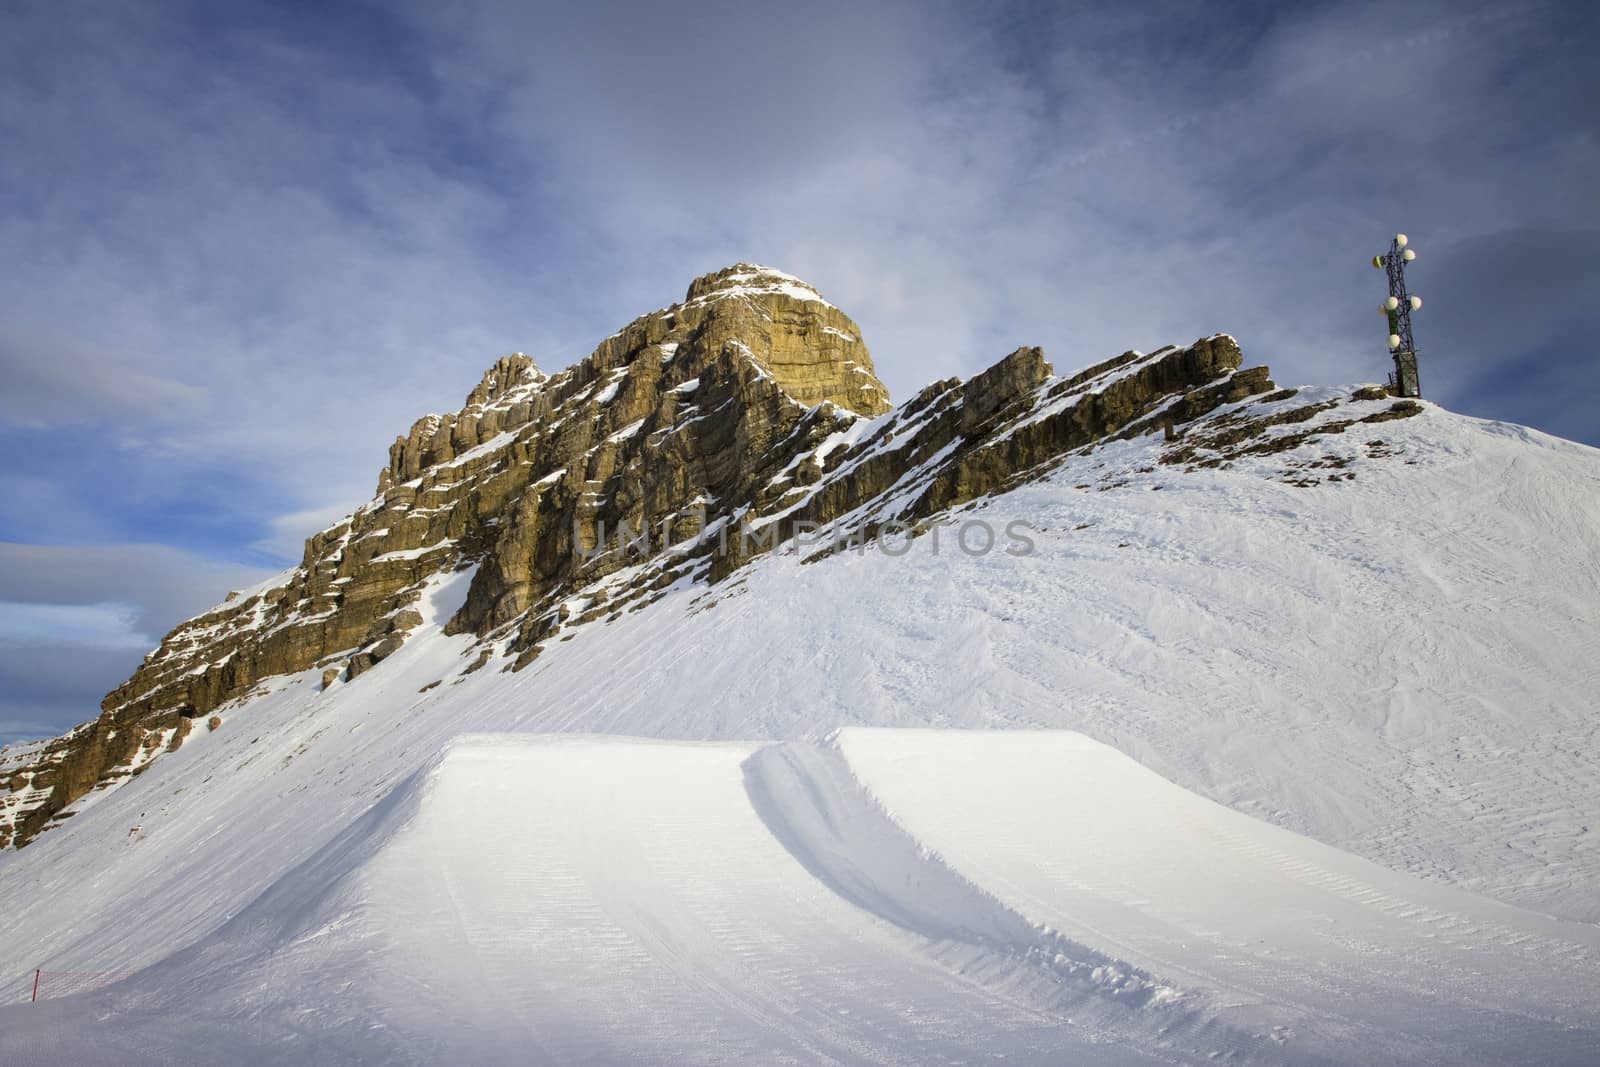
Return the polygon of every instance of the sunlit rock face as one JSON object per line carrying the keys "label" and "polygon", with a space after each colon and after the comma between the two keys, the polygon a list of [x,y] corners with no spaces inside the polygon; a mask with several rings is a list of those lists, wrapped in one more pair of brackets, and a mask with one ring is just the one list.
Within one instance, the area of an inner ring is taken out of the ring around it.
{"label": "sunlit rock face", "polygon": [[636,318],[578,364],[549,376],[520,352],[497,360],[456,413],[424,416],[392,444],[374,497],[338,523],[309,537],[299,566],[174,629],[129,680],[104,698],[100,717],[29,753],[0,782],[0,847],[25,843],[92,789],[119,783],[183,741],[193,719],[248,696],[263,678],[320,667],[325,685],[378,669],[408,638],[422,586],[442,571],[477,565],[469,595],[447,629],[476,636],[472,668],[517,669],[530,663],[561,630],[639,608],[674,582],[720,583],[750,559],[822,527],[835,535],[814,551],[904,530],[915,536],[943,511],[1036,477],[1072,452],[1120,434],[1165,431],[1273,386],[1264,367],[1241,371],[1239,347],[1225,334],[1146,355],[1131,352],[1059,379],[1038,348],[1020,348],[980,375],[935,383],[894,409],[856,324],[803,281],[770,268],[741,264],[695,279],[682,302]]}

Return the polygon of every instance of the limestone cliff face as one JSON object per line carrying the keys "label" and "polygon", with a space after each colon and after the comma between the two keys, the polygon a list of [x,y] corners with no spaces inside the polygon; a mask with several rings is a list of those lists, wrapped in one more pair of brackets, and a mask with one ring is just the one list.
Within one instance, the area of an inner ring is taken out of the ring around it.
{"label": "limestone cliff face", "polygon": [[682,303],[642,316],[602,342],[587,359],[549,376],[521,353],[497,360],[456,413],[426,416],[392,444],[374,497],[341,522],[308,538],[299,567],[176,628],[128,681],[105,697],[100,717],[25,755],[0,784],[0,846],[25,843],[91,789],[123,781],[267,677],[319,667],[327,684],[377,669],[422,618],[412,608],[427,580],[444,570],[478,565],[466,602],[447,629],[479,638],[463,669],[523,667],[562,631],[644,603],[678,580],[717,583],[752,558],[819,527],[859,540],[893,529],[918,530],[951,508],[1035,476],[1069,453],[1113,436],[1195,419],[1221,404],[1273,388],[1264,368],[1239,372],[1239,348],[1225,335],[1146,355],[1128,353],[1066,379],[1056,378],[1038,348],[1022,348],[971,380],[936,382],[893,411],[856,324],[802,281],[774,270],[743,264],[696,279]]}

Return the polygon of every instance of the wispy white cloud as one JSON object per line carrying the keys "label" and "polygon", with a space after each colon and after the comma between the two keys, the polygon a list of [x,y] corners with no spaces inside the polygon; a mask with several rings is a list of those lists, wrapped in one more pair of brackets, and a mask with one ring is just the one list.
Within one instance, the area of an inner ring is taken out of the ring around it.
{"label": "wispy white cloud", "polygon": [[23,644],[76,644],[107,648],[137,648],[148,650],[154,643],[150,636],[134,629],[133,624],[140,611],[132,605],[112,602],[81,605],[22,603],[0,600],[0,643]]}
{"label": "wispy white cloud", "polygon": [[268,535],[253,543],[250,547],[265,557],[295,562],[303,557],[304,543],[310,534],[328,528],[353,511],[356,502],[347,500],[296,511],[273,517],[270,522]]}
{"label": "wispy white cloud", "polygon": [[171,546],[151,544],[91,545],[33,545],[0,542],[0,640],[53,640],[60,643],[120,646],[136,634],[147,649],[177,623],[223,601],[226,591],[255,584],[271,573],[263,569],[210,559]]}

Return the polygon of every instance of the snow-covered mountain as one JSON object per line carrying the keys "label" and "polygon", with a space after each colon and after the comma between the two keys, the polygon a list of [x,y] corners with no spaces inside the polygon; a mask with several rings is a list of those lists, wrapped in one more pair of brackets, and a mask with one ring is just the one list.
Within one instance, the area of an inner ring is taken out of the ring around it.
{"label": "snow-covered mountain", "polygon": [[1026,347],[968,382],[944,381],[891,409],[855,324],[797,278],[743,264],[695,282],[684,302],[636,320],[577,366],[546,378],[523,356],[500,360],[456,415],[428,416],[395,444],[373,500],[308,542],[302,566],[175,630],[93,722],[52,743],[0,751],[1,831],[27,843],[0,853],[0,999],[27,1002],[0,1009],[0,1062],[615,1062],[1591,1062],[1600,1041],[1600,668],[1600,451],[1362,388],[1278,389],[1226,336],[1103,362],[1065,379]]}

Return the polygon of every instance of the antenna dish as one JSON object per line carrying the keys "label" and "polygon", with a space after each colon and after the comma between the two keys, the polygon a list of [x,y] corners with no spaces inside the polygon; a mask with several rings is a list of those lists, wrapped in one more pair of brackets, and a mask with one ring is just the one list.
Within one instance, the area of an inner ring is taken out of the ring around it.
{"label": "antenna dish", "polygon": [[1383,305],[1386,310],[1391,311],[1397,309],[1399,306],[1399,302],[1398,298],[1394,296],[1390,296],[1385,300]]}
{"label": "antenna dish", "polygon": [[1372,264],[1374,268],[1382,269],[1383,265],[1383,257],[1380,255],[1375,255],[1372,260]]}
{"label": "antenna dish", "polygon": [[1390,350],[1399,349],[1401,342],[1401,337],[1397,334],[1390,334],[1388,341]]}
{"label": "antenna dish", "polygon": [[1414,250],[1408,248],[1404,251],[1403,256],[1404,260],[1409,262],[1416,258],[1416,254]]}
{"label": "antenna dish", "polygon": [[1408,244],[1408,236],[1403,233],[1398,233],[1394,238],[1396,245],[1403,248]]}
{"label": "antenna dish", "polygon": [[1410,297],[1409,303],[1412,310],[1419,310],[1422,306],[1422,297],[1414,295]]}

